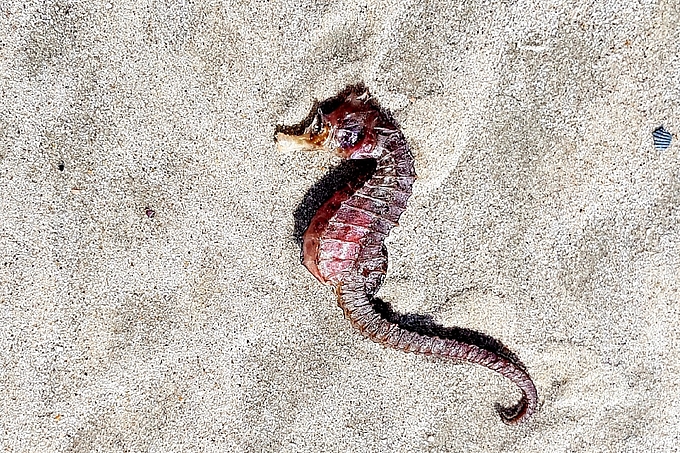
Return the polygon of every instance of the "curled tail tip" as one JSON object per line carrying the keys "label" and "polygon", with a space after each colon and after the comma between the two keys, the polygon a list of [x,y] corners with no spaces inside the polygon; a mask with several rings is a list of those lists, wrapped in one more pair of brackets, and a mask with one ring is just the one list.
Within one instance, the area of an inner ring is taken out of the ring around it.
{"label": "curled tail tip", "polygon": [[527,421],[535,411],[535,401],[529,401],[526,396],[523,396],[519,402],[514,406],[508,407],[504,407],[497,403],[495,407],[505,425],[515,426]]}
{"label": "curled tail tip", "polygon": [[504,407],[499,404],[495,405],[496,410],[500,416],[502,421],[507,425],[517,425],[525,421],[528,417],[527,411],[528,405],[526,399],[523,398],[516,406],[508,407]]}

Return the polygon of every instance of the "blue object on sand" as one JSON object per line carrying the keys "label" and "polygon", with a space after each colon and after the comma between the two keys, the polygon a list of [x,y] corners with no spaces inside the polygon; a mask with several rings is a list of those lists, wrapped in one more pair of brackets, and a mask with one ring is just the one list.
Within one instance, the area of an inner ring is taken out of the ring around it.
{"label": "blue object on sand", "polygon": [[666,130],[661,126],[652,132],[654,146],[657,150],[662,151],[667,149],[671,145],[672,135]]}

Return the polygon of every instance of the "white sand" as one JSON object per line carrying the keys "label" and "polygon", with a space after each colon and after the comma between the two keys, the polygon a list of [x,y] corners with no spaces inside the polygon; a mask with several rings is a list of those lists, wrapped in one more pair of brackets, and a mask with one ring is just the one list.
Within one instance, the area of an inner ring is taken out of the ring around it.
{"label": "white sand", "polygon": [[[466,2],[327,2],[300,7],[298,2],[92,2],[48,2],[7,1],[0,4],[0,427],[0,450],[19,452],[227,451],[242,452],[581,452],[675,451],[680,442],[680,162],[680,7],[677,2],[564,1]],[[390,271],[380,295],[400,310],[433,315],[440,323],[475,328],[504,342],[524,360],[538,387],[541,408],[528,424],[510,428],[501,423],[492,405],[517,399],[518,391],[501,377],[479,366],[449,364],[388,350],[360,338],[344,320],[331,291],[317,283],[299,263],[292,214],[306,192],[336,161],[320,154],[279,155],[272,139],[276,125],[300,122],[313,103],[362,80],[382,104],[393,112],[413,147],[419,179],[401,225],[389,239]],[[651,132],[661,124],[676,135],[670,149],[660,152],[652,147]]]}

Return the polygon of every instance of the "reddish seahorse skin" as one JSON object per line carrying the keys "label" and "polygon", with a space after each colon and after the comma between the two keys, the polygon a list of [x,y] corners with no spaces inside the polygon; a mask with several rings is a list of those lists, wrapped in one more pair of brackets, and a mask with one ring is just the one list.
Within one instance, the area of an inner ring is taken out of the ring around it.
{"label": "reddish seahorse skin", "polygon": [[499,415],[506,424],[515,425],[524,421],[536,411],[538,398],[536,388],[527,372],[521,367],[510,359],[478,346],[451,339],[419,334],[386,320],[376,311],[364,289],[364,283],[360,278],[353,281],[348,281],[337,285],[336,290],[339,305],[350,322],[364,336],[380,344],[404,351],[447,359],[460,360],[482,365],[503,375],[520,388],[523,396],[515,406],[507,408],[499,408]]}
{"label": "reddish seahorse skin", "polygon": [[352,159],[369,157],[377,160],[376,170],[367,181],[358,181],[335,193],[317,212],[303,236],[303,263],[318,280],[335,287],[339,305],[353,326],[365,336],[376,342],[399,350],[449,359],[462,360],[482,365],[501,374],[516,384],[522,392],[522,397],[515,407],[498,409],[502,420],[508,424],[516,424],[525,420],[537,410],[537,391],[530,377],[521,364],[494,352],[475,345],[415,332],[385,319],[374,307],[370,299],[379,289],[387,270],[387,258],[383,244],[385,238],[397,223],[406,206],[416,174],[413,165],[413,159],[405,139],[396,126],[392,123],[371,104],[358,101],[356,93],[350,93],[346,101],[335,110],[325,115],[324,120],[328,122],[331,130],[362,119],[370,130],[366,130],[362,139],[351,146],[337,150],[341,156]]}

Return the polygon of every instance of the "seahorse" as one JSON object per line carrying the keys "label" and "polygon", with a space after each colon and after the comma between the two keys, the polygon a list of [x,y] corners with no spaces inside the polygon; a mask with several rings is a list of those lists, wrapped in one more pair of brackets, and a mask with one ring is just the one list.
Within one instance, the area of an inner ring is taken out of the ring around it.
{"label": "seahorse", "polygon": [[366,172],[336,191],[315,213],[302,237],[302,263],[318,281],[334,288],[339,306],[348,320],[361,334],[377,343],[403,351],[457,361],[465,361],[482,365],[501,374],[517,385],[522,393],[519,403],[511,407],[496,406],[502,421],[513,426],[529,418],[537,410],[537,390],[525,367],[516,356],[498,341],[481,333],[459,328],[445,328],[431,322],[429,317],[416,315],[398,315],[384,302],[375,296],[387,273],[387,252],[384,241],[406,208],[416,176],[413,157],[405,137],[391,116],[378,105],[363,85],[349,87],[337,96],[321,104],[300,136],[279,132],[276,137],[280,149],[330,150],[345,160],[373,160],[375,164],[373,171]]}

